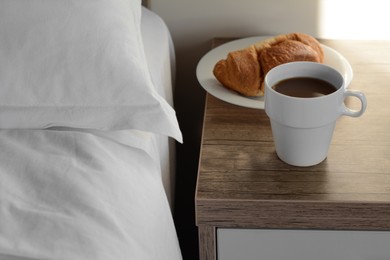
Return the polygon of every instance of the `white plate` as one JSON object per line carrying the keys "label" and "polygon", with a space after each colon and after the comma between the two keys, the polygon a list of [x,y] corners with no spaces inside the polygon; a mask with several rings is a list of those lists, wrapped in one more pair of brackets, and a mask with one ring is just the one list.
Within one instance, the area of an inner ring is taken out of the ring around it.
{"label": "white plate", "polygon": [[[197,66],[196,72],[198,80],[202,87],[210,94],[226,102],[245,107],[260,109],[264,109],[264,97],[246,97],[241,95],[236,92],[229,90],[222,86],[220,82],[213,76],[213,68],[218,61],[222,59],[226,59],[227,55],[229,52],[245,48],[256,42],[269,38],[271,36],[262,36],[260,37],[250,37],[232,41],[224,44],[213,49],[203,56]],[[351,66],[347,60],[338,52],[328,46],[322,45],[324,52],[324,63],[338,70],[344,77],[346,85],[347,87],[352,80],[353,74]]]}

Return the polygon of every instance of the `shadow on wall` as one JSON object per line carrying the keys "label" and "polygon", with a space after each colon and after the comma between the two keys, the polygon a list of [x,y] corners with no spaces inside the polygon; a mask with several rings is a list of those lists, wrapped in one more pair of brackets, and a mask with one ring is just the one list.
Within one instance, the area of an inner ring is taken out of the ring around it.
{"label": "shadow on wall", "polygon": [[[190,49],[177,50],[177,76],[177,85],[174,100],[180,126],[183,132],[184,144],[177,144],[176,187],[175,206],[174,217],[184,260],[198,259],[198,241],[197,230],[195,224],[195,210],[194,199],[200,147],[200,141],[202,130],[205,92],[197,83],[194,73],[194,68],[196,61],[200,54],[199,51],[195,52]],[[192,61],[191,64],[187,61]]]}

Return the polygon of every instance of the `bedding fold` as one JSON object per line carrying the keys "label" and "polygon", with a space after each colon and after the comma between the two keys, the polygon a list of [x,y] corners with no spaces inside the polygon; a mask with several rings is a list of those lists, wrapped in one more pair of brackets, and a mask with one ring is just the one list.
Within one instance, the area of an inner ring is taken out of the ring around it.
{"label": "bedding fold", "polygon": [[171,214],[162,183],[158,163],[145,150],[123,144],[113,139],[87,132],[55,130],[0,130],[0,201],[0,254],[37,259],[95,259],[181,259],[180,252]]}

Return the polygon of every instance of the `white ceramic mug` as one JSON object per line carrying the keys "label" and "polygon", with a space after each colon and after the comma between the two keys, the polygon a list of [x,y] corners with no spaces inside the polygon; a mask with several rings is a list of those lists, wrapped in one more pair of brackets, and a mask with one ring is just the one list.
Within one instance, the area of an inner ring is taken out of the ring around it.
{"label": "white ceramic mug", "polygon": [[[275,145],[277,155],[283,161],[289,164],[297,166],[311,166],[322,162],[327,156],[333,133],[336,121],[341,115],[345,115],[354,117],[358,117],[362,115],[366,109],[367,103],[365,96],[362,92],[354,90],[350,90],[346,88],[342,75],[336,70],[326,65],[312,62],[291,62],[276,67],[267,73],[265,80],[265,110],[270,119]],[[324,80],[332,84],[337,90],[330,94],[318,97],[308,98],[299,98],[285,95],[275,91],[272,87],[277,83],[283,80],[297,77],[308,77]],[[353,96],[359,99],[361,103],[361,110],[352,110],[344,105],[344,99],[349,96]]]}

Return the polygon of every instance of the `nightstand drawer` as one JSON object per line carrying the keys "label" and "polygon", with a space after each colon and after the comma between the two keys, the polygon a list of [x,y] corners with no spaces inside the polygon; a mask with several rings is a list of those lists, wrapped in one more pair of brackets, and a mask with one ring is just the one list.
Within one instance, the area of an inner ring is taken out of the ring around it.
{"label": "nightstand drawer", "polygon": [[379,260],[390,259],[390,231],[341,231],[319,230],[283,230],[261,229],[227,229],[221,228],[217,230],[217,250],[218,260],[257,260],[261,259],[270,260],[336,260],[340,259],[345,260]]}

